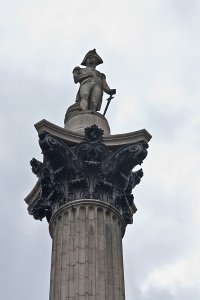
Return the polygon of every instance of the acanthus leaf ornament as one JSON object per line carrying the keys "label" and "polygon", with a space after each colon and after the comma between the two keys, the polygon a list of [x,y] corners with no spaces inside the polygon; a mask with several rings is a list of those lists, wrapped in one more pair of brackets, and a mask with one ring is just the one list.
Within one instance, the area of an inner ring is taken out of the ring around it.
{"label": "acanthus leaf ornament", "polygon": [[41,186],[41,190],[35,202],[29,206],[29,212],[34,218],[42,220],[45,216],[49,222],[49,220],[59,207],[70,201],[81,199],[95,199],[107,202],[119,210],[124,219],[126,224],[132,223],[132,217],[136,210],[132,193],[132,189],[139,183],[143,174],[142,169],[132,173],[133,168],[141,163],[147,154],[147,144],[138,142],[126,145],[114,151],[110,149],[103,142],[103,131],[95,125],[85,129],[85,140],[76,146],[68,146],[64,141],[53,135],[43,131],[39,136],[39,142],[44,158],[42,163],[33,158],[31,161],[32,171],[39,179]]}

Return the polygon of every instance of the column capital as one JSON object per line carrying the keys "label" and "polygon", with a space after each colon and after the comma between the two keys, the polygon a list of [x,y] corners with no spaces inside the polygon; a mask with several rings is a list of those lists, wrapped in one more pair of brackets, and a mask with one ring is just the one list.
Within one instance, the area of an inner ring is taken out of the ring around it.
{"label": "column capital", "polygon": [[134,203],[134,198],[132,194],[132,190],[140,181],[143,174],[142,169],[133,172],[132,169],[136,166],[141,164],[147,155],[148,144],[142,140],[137,142],[126,144],[116,149],[105,145],[103,138],[103,130],[94,125],[85,129],[85,135],[83,141],[73,146],[65,140],[45,131],[39,132],[39,142],[44,158],[43,162],[38,161],[34,157],[31,161],[32,171],[39,179],[40,187],[39,192],[36,198],[28,207],[29,213],[36,219],[42,219],[46,217],[48,222],[54,214],[64,205],[80,199],[94,199],[102,201],[112,206],[120,213],[124,220],[125,224],[131,224],[133,215],[137,210]]}

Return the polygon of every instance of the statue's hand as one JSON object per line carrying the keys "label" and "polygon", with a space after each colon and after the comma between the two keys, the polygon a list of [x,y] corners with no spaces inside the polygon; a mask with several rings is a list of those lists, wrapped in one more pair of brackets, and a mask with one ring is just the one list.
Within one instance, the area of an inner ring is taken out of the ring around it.
{"label": "statue's hand", "polygon": [[116,94],[116,89],[110,89],[109,94],[109,95],[113,95]]}

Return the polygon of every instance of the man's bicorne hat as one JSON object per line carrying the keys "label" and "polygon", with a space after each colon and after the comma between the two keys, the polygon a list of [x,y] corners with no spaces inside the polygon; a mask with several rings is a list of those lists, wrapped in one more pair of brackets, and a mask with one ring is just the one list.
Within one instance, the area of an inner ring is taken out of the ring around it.
{"label": "man's bicorne hat", "polygon": [[90,50],[85,56],[81,64],[82,65],[86,66],[86,62],[89,56],[95,56],[97,63],[96,61],[96,65],[102,64],[103,62],[102,58],[97,54],[96,49],[92,49],[94,50]]}

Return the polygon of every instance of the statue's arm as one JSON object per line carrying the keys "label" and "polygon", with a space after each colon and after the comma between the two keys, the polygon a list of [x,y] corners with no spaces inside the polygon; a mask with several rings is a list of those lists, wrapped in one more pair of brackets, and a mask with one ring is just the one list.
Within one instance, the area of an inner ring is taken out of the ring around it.
{"label": "statue's arm", "polygon": [[79,67],[75,67],[73,71],[73,76],[75,84],[76,83],[83,81],[83,80],[88,78],[93,76],[90,74],[83,73],[81,68]]}
{"label": "statue's arm", "polygon": [[108,85],[106,81],[106,76],[102,73],[101,72],[102,77],[103,87],[103,91],[108,94],[111,95],[116,94],[116,89],[111,89]]}

